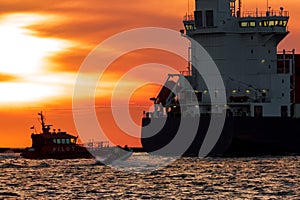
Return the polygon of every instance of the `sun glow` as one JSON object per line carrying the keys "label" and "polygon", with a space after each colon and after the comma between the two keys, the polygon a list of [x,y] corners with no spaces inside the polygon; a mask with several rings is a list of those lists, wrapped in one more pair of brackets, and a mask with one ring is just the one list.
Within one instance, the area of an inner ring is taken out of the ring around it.
{"label": "sun glow", "polygon": [[46,38],[38,37],[39,34],[29,28],[30,26],[43,23],[47,20],[51,20],[52,16],[44,16],[33,14],[12,14],[0,19],[0,52],[1,56],[0,63],[0,74],[9,75],[15,77],[16,81],[0,82],[0,91],[2,95],[0,97],[0,103],[37,101],[50,96],[55,96],[59,90],[56,84],[57,80],[51,83],[43,81],[38,81],[35,77],[44,76],[52,73],[47,68],[51,62],[49,61],[49,57],[54,56],[57,52],[62,51],[70,46],[70,45],[67,41],[55,38]]}
{"label": "sun glow", "polygon": [[26,102],[32,102],[33,100],[37,101],[43,99],[43,98],[52,96],[56,94],[58,89],[56,86],[46,86],[33,83],[3,83],[1,84],[0,85],[0,91],[4,93],[6,95],[1,95],[0,99],[0,103],[6,103],[4,102],[14,103],[21,102],[19,101]]}

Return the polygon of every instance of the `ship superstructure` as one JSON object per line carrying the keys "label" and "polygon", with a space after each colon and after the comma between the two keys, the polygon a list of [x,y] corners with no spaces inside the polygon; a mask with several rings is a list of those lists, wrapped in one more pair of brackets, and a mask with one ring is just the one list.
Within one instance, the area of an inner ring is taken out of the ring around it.
{"label": "ship superstructure", "polygon": [[[277,11],[268,7],[267,11],[261,12],[257,10],[253,12],[242,12],[241,0],[196,0],[196,7],[194,15],[186,15],[183,22],[185,29],[180,32],[198,42],[209,53],[219,70],[225,86],[225,91],[217,87],[209,90],[201,74],[201,66],[197,57],[197,48],[191,43],[191,58],[187,71],[177,75],[171,74],[157,97],[151,99],[154,103],[154,111],[143,118],[142,141],[143,147],[150,152],[154,151],[168,144],[174,137],[179,126],[180,118],[200,116],[202,121],[199,125],[197,136],[186,154],[196,156],[205,136],[210,117],[214,113],[227,113],[226,122],[220,138],[212,154],[223,154],[227,152],[234,153],[238,151],[246,153],[300,152],[300,148],[295,147],[300,138],[297,133],[300,129],[298,125],[300,113],[299,89],[297,75],[299,71],[297,67],[299,55],[295,55],[295,50],[278,52],[277,46],[289,33],[288,29],[289,13],[281,6]],[[226,95],[226,104],[213,106],[211,102],[211,96],[216,95],[224,91]],[[150,124],[159,124],[165,118],[166,123],[159,133],[154,136],[150,129],[145,127]],[[197,105],[189,104],[189,92],[195,93],[197,100]],[[185,90],[185,79],[193,86],[192,90]],[[195,66],[200,66],[200,73],[196,70]]]}
{"label": "ship superstructure", "polygon": [[[287,51],[277,56],[277,46],[282,39],[288,34],[287,26],[290,14],[281,7],[276,11],[270,9],[265,12],[247,12],[243,13],[241,10],[241,4],[240,0],[236,6],[236,0],[197,0],[194,17],[188,15],[184,21],[187,35],[200,43],[211,56],[220,71],[225,85],[228,104],[227,107],[233,115],[262,116],[294,116],[293,108],[290,105],[295,103],[289,92],[295,88],[295,82],[291,82],[291,77],[294,71],[294,61],[293,54],[286,56]],[[202,82],[199,73],[192,69],[192,75],[197,77],[196,80],[195,89],[203,93],[201,104],[210,103],[210,99],[205,94],[207,90]],[[197,60],[193,59],[192,62],[196,64]],[[205,112],[205,107],[201,113]]]}

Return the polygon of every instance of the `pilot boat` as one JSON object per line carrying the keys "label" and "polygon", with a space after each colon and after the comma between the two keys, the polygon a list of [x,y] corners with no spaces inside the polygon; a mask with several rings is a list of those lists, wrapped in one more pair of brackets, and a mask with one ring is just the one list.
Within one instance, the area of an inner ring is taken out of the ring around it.
{"label": "pilot boat", "polygon": [[[94,155],[102,155],[107,154],[111,149],[107,146],[95,149],[94,147],[90,152],[84,145],[77,144],[78,136],[71,135],[66,132],[62,132],[59,128],[57,132],[55,129],[51,130],[52,125],[45,124],[45,118],[42,112],[38,113],[38,114],[42,128],[42,132],[37,134],[33,133],[31,134],[32,146],[25,149],[21,154],[22,158],[33,159],[63,159],[94,158]],[[34,127],[31,128],[34,129]]]}

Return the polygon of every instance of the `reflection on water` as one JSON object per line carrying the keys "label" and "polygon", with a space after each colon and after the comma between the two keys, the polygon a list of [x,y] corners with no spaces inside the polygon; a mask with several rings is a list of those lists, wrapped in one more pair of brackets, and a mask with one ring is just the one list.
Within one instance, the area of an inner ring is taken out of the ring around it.
{"label": "reflection on water", "polygon": [[[132,198],[172,198],[180,199],[184,198],[193,199],[203,199],[212,198],[217,199],[248,198],[277,199],[283,197],[287,199],[295,198],[300,195],[300,157],[271,157],[249,158],[208,158],[204,159],[188,158],[183,158],[172,163],[163,168],[160,168],[154,171],[157,167],[170,162],[168,158],[162,161],[159,157],[150,159],[146,154],[135,154],[128,160],[118,166],[128,169],[132,169],[136,172],[120,171],[113,167],[96,165],[94,160],[28,160],[13,156],[0,155],[0,168],[1,172],[0,183],[0,199],[4,198],[19,199],[40,199],[101,198],[121,199]],[[153,170],[144,170],[148,167]]]}

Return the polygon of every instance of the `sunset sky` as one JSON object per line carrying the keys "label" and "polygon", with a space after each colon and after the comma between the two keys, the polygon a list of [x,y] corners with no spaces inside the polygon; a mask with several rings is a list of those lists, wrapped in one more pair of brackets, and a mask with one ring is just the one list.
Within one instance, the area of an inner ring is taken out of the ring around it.
{"label": "sunset sky", "polygon": [[[72,115],[72,95],[77,73],[81,64],[91,51],[104,40],[118,33],[135,28],[146,27],[160,27],[172,29],[178,31],[183,28],[182,20],[188,9],[187,0],[133,0],[129,1],[113,0],[109,1],[99,0],[77,0],[69,1],[63,0],[59,1],[47,0],[42,1],[30,0],[0,0],[0,96],[0,147],[24,147],[32,145],[30,137],[31,132],[30,127],[34,124],[38,132],[40,128],[37,118],[37,112],[42,110],[46,115],[47,122],[52,124],[56,127],[73,134],[77,134]],[[185,69],[186,63],[181,59],[167,52],[149,49],[132,52],[121,57],[112,64],[102,80],[105,87],[99,88],[96,101],[97,113],[104,130],[109,132],[111,140],[117,144],[135,146],[139,145],[139,140],[118,135],[119,129],[112,123],[113,119],[109,110],[110,101],[109,97],[118,79],[127,71],[136,66],[148,63],[160,63],[181,70]],[[278,10],[282,6],[289,12],[291,17],[288,28],[291,32],[285,40],[280,44],[279,49],[295,50],[300,53],[300,21],[300,16],[298,0],[269,0],[269,4],[274,10]],[[138,89],[131,99],[131,115],[136,124],[139,124],[143,109],[149,109],[150,104],[149,100],[157,91],[158,87],[149,86]],[[266,0],[243,0],[243,11],[254,11],[257,6],[262,11],[266,11]],[[127,84],[139,84],[139,78],[130,80]],[[194,2],[190,1],[192,11]]]}

